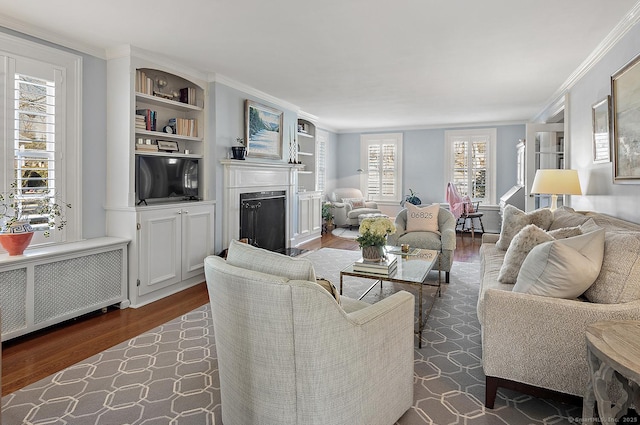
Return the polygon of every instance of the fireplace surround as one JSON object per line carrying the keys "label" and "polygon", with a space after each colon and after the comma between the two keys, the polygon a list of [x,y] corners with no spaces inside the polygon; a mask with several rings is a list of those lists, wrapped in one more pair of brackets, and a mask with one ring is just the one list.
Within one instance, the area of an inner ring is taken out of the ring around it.
{"label": "fireplace surround", "polygon": [[275,161],[239,160],[228,159],[220,161],[224,168],[224,198],[221,210],[223,215],[222,220],[223,225],[222,238],[223,248],[228,247],[231,239],[240,239],[241,195],[259,192],[283,192],[285,197],[285,212],[284,235],[285,249],[290,248],[292,237],[294,233],[294,199],[297,189],[297,172],[298,165]]}

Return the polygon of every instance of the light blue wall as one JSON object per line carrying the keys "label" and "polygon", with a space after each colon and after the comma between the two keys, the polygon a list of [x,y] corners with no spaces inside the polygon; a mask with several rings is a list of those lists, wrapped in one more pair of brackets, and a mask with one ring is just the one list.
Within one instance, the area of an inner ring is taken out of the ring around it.
{"label": "light blue wall", "polygon": [[611,94],[610,77],[640,53],[640,24],[636,24],[593,68],[569,90],[569,106],[564,116],[568,116],[569,130],[569,167],[578,170],[584,196],[571,196],[571,206],[580,210],[594,210],[636,222],[640,222],[640,180],[634,185],[613,184],[612,163],[594,164],[592,153],[592,105]]}
{"label": "light blue wall", "polygon": [[82,57],[82,176],[82,232],[85,239],[106,236],[106,213],[104,207],[106,196],[106,152],[107,148],[106,131],[107,102],[106,97],[107,90],[106,75],[106,61],[98,58],[4,28],[0,28],[0,32],[72,53]]}
{"label": "light blue wall", "polygon": [[[446,185],[444,178],[445,141],[444,136],[447,128],[437,129],[413,130],[401,131],[403,135],[403,180],[402,187],[405,194],[411,189],[418,193],[423,203],[444,202]],[[498,198],[516,183],[516,146],[519,140],[525,137],[525,124],[519,125],[497,126],[497,175],[496,192]],[[337,172],[336,187],[359,187],[359,178],[355,171],[360,167],[360,133],[350,133],[337,135],[337,149],[336,166]]]}

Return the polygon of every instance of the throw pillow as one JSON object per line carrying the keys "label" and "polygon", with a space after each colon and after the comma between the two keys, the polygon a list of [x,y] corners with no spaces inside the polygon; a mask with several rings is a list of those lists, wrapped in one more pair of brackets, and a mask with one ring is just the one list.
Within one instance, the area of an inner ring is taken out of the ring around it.
{"label": "throw pillow", "polygon": [[533,224],[529,224],[522,229],[513,239],[505,255],[503,263],[498,276],[498,281],[502,283],[511,283],[515,284],[522,264],[530,251],[536,246],[549,241],[571,237],[579,235],[583,233],[579,227],[572,227],[559,229],[547,232]]}
{"label": "throw pillow", "polygon": [[583,214],[575,212],[575,210],[569,207],[563,206],[554,211],[553,216],[553,221],[550,226],[549,230],[575,226],[579,226],[586,222],[590,218]]}
{"label": "throw pillow", "polygon": [[226,262],[237,267],[269,274],[294,280],[305,280],[313,282],[316,280],[315,272],[312,263],[308,259],[302,258],[294,258],[233,240],[232,240],[228,249]]}
{"label": "throw pillow", "polygon": [[416,206],[409,203],[405,203],[405,207],[407,208],[407,223],[406,230],[407,232],[424,231],[440,234],[438,226],[438,216],[440,205],[438,204],[434,204],[427,206]]}
{"label": "throw pillow", "polygon": [[590,302],[610,304],[615,303],[624,303],[640,299],[640,255],[640,232],[615,232],[607,231],[605,235],[605,252],[601,271],[594,283],[584,294]]}
{"label": "throw pillow", "polygon": [[338,303],[339,305],[340,303],[340,297],[339,292],[335,286],[328,280],[320,277],[316,279],[316,282],[331,294]]}
{"label": "throw pillow", "polygon": [[523,228],[529,224],[534,224],[544,230],[549,229],[553,219],[553,213],[548,209],[541,209],[526,213],[513,206],[508,204],[505,208],[503,214],[502,226],[499,238],[496,243],[496,247],[501,250],[506,251],[514,236]]}
{"label": "throw pillow", "polygon": [[519,272],[513,291],[518,292],[544,296],[571,299],[578,297],[588,289],[597,278],[600,271],[604,254],[604,228],[592,232],[569,238],[546,242],[533,248],[526,257]]}
{"label": "throw pillow", "polygon": [[351,207],[352,209],[365,208],[366,206],[366,202],[364,198],[345,198],[344,197],[343,202],[348,203]]}

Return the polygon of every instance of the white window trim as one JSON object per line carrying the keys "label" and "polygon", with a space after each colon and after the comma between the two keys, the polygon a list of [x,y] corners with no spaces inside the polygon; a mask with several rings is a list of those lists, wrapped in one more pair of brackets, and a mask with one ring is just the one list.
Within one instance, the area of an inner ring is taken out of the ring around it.
{"label": "white window trim", "polygon": [[488,160],[487,168],[488,172],[487,179],[487,197],[484,201],[485,204],[496,205],[496,195],[497,151],[497,128],[485,128],[483,129],[449,130],[445,130],[445,156],[444,160],[445,166],[445,182],[450,182],[453,178],[453,143],[456,138],[460,137],[483,136],[488,138]]}
{"label": "white window trim", "polygon": [[[81,161],[82,155],[81,137],[82,131],[82,58],[77,55],[55,48],[29,41],[6,34],[0,33],[0,72],[0,92],[5,101],[0,107],[0,133],[5,135],[2,145],[4,172],[0,173],[0,191],[8,191],[13,178],[13,166],[14,152],[13,135],[7,123],[14,118],[12,113],[9,117],[8,112],[13,110],[13,96],[5,95],[8,90],[13,90],[13,75],[8,75],[10,58],[21,58],[43,62],[60,69],[64,77],[65,101],[64,122],[60,130],[64,136],[60,143],[64,143],[60,156],[62,166],[57,168],[58,177],[63,184],[57,187],[57,192],[61,199],[73,206],[65,212],[67,224],[64,230],[64,242],[82,240],[82,165]],[[44,243],[53,244],[56,238],[52,237],[50,241],[45,240]]]}
{"label": "white window trim", "polygon": [[[360,187],[366,199],[371,200],[383,205],[397,205],[402,199],[402,180],[403,160],[403,133],[379,133],[375,134],[365,134],[361,135],[360,170],[367,170],[368,146],[372,144],[379,144],[380,138],[388,139],[392,139],[391,143],[396,144],[396,176],[395,174],[396,197],[392,198],[377,199],[369,196],[367,188],[367,177],[366,173],[360,174]],[[389,141],[384,142],[389,144]]]}

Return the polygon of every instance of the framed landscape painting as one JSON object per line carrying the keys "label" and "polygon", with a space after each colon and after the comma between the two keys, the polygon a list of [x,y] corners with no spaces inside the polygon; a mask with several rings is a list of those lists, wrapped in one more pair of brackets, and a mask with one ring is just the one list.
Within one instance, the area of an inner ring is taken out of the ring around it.
{"label": "framed landscape painting", "polygon": [[282,131],[283,117],[283,112],[257,103],[246,99],[245,104],[245,136],[247,152],[247,156],[254,157],[282,159],[282,145],[283,135]]}
{"label": "framed landscape painting", "polygon": [[640,184],[640,55],[611,76],[612,98],[613,144],[613,171],[614,183],[631,184]]}

